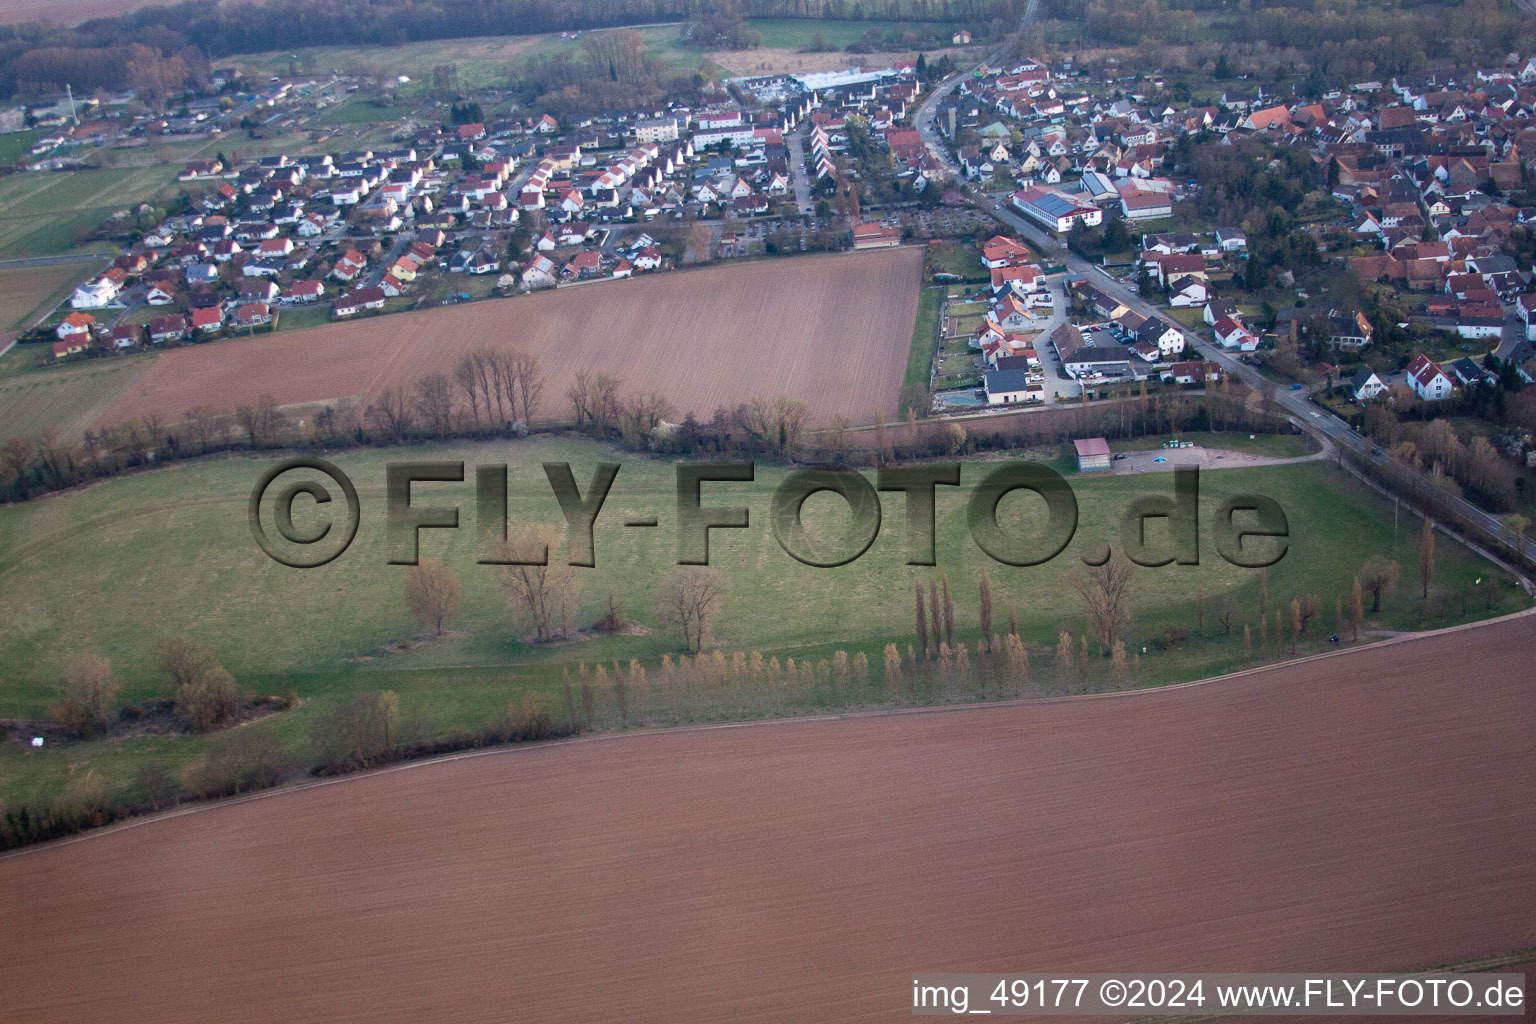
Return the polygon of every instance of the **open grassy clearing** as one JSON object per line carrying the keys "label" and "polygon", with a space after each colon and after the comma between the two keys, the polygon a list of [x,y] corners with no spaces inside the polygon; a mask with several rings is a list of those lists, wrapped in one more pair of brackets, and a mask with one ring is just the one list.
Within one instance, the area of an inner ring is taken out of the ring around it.
{"label": "open grassy clearing", "polygon": [[[402,715],[430,734],[480,726],[528,689],[545,692],[558,708],[561,667],[640,658],[650,668],[680,644],[654,605],[658,583],[675,561],[676,475],[668,460],[631,458],[582,439],[542,437],[530,440],[349,452],[334,457],[359,488],[362,529],[346,554],[319,570],[290,570],[271,561],[254,546],[245,516],[248,493],[269,460],[239,457],[175,466],[0,510],[0,608],[8,627],[0,641],[0,717],[44,717],[68,657],[89,651],[107,655],[125,682],[124,699],[142,700],[163,692],[152,649],[164,637],[186,633],[210,645],[243,686],[256,693],[296,692],[305,703],[264,723],[296,758],[305,753],[313,721],[348,693],[388,689],[400,694]],[[992,562],[968,539],[965,502],[985,467],[968,464],[959,490],[938,489],[938,571],[905,565],[906,520],[900,501],[887,495],[879,538],[862,558],[837,570],[805,567],[782,551],[768,526],[768,500],[786,471],[760,463],[755,484],[706,484],[705,504],[748,505],[752,528],[714,533],[710,555],[732,583],[714,634],[720,649],[817,660],[841,650],[866,652],[878,680],[883,644],[912,642],[912,587],[946,572],[955,587],[956,639],[976,649],[977,579],[985,567],[994,581],[998,630],[1014,607],[1041,680],[1053,680],[1051,655],[1059,630],[1082,633],[1084,620],[1065,578],[1077,555],[1118,536],[1118,519],[1137,495],[1170,493],[1169,476],[1073,478],[1081,517],[1075,540],[1062,556],[1041,567],[1012,569]],[[1201,476],[1202,560],[1199,566],[1139,570],[1133,586],[1135,617],[1127,645],[1146,649],[1136,686],[1196,678],[1243,665],[1242,624],[1251,623],[1256,647],[1259,572],[1232,567],[1215,552],[1211,520],[1225,495],[1253,490],[1278,500],[1289,516],[1292,549],[1269,573],[1272,612],[1298,594],[1318,594],[1323,609],[1300,649],[1327,649],[1334,604],[1370,553],[1392,553],[1392,523],[1387,504],[1327,463],[1215,471]],[[428,640],[407,613],[402,594],[403,568],[384,564],[383,489],[385,463],[403,459],[509,463],[511,523],[561,520],[539,463],[568,461],[584,490],[598,461],[617,459],[623,466],[597,524],[597,568],[583,571],[582,624],[595,621],[611,589],[644,631],[556,645],[530,645],[509,611],[495,570],[475,564],[474,482],[417,486],[417,503],[460,505],[462,530],[424,533],[422,553],[443,559],[463,585],[463,604],[450,637]],[[1404,629],[1441,625],[1525,606],[1514,587],[1501,580],[1488,607],[1466,594],[1473,578],[1498,574],[1446,539],[1439,547],[1431,602],[1417,601],[1416,522],[1405,520],[1397,554],[1403,582],[1367,628]],[[15,744],[0,744],[0,800],[55,786],[73,764],[88,764],[119,786],[146,755],[179,765],[206,747],[206,738],[133,737],[66,745],[37,756]],[[843,527],[841,500],[819,494],[805,505],[812,536],[836,536]],[[1023,535],[1039,532],[1044,520],[1022,495],[1005,499],[1000,515]],[[625,530],[625,517],[658,513],[659,530]],[[1165,651],[1157,643],[1171,625],[1189,630],[1188,639]],[[1216,608],[1229,599],[1235,611],[1232,636],[1217,623]],[[1208,595],[1204,628],[1196,626],[1195,593]],[[792,706],[774,705],[775,712],[815,709],[819,695]],[[401,638],[423,641],[398,654],[384,649]],[[1101,666],[1090,685],[1106,685]]]}
{"label": "open grassy clearing", "polygon": [[0,440],[20,436],[35,437],[52,426],[66,437],[77,437],[93,424],[102,409],[123,395],[156,358],[152,352],[90,360],[72,365],[42,367],[49,346],[30,344],[16,346],[0,363]]}
{"label": "open grassy clearing", "polygon": [[[580,53],[581,38],[561,38],[557,33],[525,36],[495,36],[413,42],[395,46],[319,47],[300,50],[274,51],[234,58],[230,61],[251,77],[287,73],[292,62],[305,74],[358,73],[381,67],[393,75],[408,75],[412,81],[391,91],[407,100],[424,97],[430,89],[432,68],[450,63],[458,68],[460,89],[505,87],[526,57]],[[671,69],[696,69],[705,58],[701,50],[681,46],[679,24],[634,28],[642,37],[649,55]]]}
{"label": "open grassy clearing", "polygon": [[0,134],[0,165],[9,166],[28,151],[32,146],[42,135],[42,129],[30,129],[22,131]]}
{"label": "open grassy clearing", "polygon": [[85,249],[109,249],[100,243],[84,244],[84,237],[115,212],[130,211],[140,204],[166,198],[174,191],[177,167],[154,166],[59,172],[35,172],[0,178],[0,258],[21,258],[56,254]]}
{"label": "open grassy clearing", "polygon": [[913,334],[912,345],[904,381],[907,386],[915,385],[925,388],[929,385],[931,366],[939,343],[940,317],[942,295],[939,289],[926,286],[921,290]]}

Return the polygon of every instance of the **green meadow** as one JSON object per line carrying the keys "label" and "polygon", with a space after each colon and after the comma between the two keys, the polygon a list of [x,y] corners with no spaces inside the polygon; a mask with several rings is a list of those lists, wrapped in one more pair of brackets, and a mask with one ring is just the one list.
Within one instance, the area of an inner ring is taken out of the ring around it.
{"label": "green meadow", "polygon": [[[346,451],[330,457],[355,482],[362,510],[357,537],[344,553],[320,569],[290,569],[266,557],[253,540],[246,511],[250,492],[273,458],[231,457],[176,464],[0,510],[0,718],[40,720],[61,691],[64,665],[75,654],[104,654],[123,683],[122,702],[167,695],[154,653],[162,639],[185,634],[207,645],[248,693],[299,696],[300,706],[245,728],[274,730],[286,750],[302,761],[316,716],[354,692],[394,690],[403,716],[423,737],[480,726],[533,689],[563,718],[562,671],[637,659],[655,679],[662,656],[680,653],[680,637],[657,604],[662,581],[677,566],[676,464],[571,437],[545,438]],[[1086,621],[1067,574],[1081,557],[1117,540],[1124,511],[1140,495],[1172,493],[1172,475],[1081,477],[1064,454],[1053,463],[1074,488],[1080,516],[1075,538],[1057,559],[1031,568],[991,562],[968,534],[967,502],[978,481],[1001,460],[966,462],[959,488],[937,488],[935,568],[908,566],[905,498],[883,493],[879,534],[863,557],[836,569],[805,566],[784,552],[769,525],[770,500],[788,470],[760,460],[754,482],[704,484],[703,505],[748,507],[750,527],[712,531],[710,559],[730,583],[713,631],[713,647],[802,662],[866,653],[875,682],[854,703],[886,703],[898,696],[878,688],[884,645],[914,642],[913,588],[947,575],[953,594],[956,642],[978,650],[978,580],[985,569],[993,582],[995,632],[1006,632],[1011,611],[1035,666],[1030,692],[1051,692],[1058,682],[1051,666],[1059,633],[1081,637]],[[1277,500],[1289,520],[1288,550],[1268,574],[1271,612],[1300,595],[1317,595],[1322,609],[1298,650],[1327,649],[1336,605],[1367,556],[1389,554],[1402,566],[1397,594],[1365,622],[1367,631],[1430,628],[1525,607],[1520,592],[1489,565],[1441,537],[1429,600],[1419,600],[1418,523],[1404,516],[1395,546],[1391,506],[1326,462],[1211,471],[1201,476],[1201,563],[1136,570],[1127,647],[1138,657],[1126,685],[1149,686],[1202,677],[1290,654],[1273,646],[1244,657],[1243,624],[1258,647],[1259,570],[1236,568],[1216,554],[1214,521],[1225,496],[1256,492]],[[474,465],[508,465],[510,527],[564,521],[540,464],[568,462],[583,493],[604,460],[622,465],[594,528],[596,567],[581,570],[580,626],[595,623],[613,596],[635,628],[556,644],[533,644],[511,610],[498,569],[478,564]],[[407,568],[387,563],[384,499],[386,464],[405,460],[466,462],[466,482],[416,484],[414,504],[460,507],[460,529],[422,531],[421,554],[442,560],[461,585],[461,607],[438,638],[411,619],[402,591]],[[34,750],[0,741],[0,801],[45,791],[85,765],[121,788],[146,758],[177,767],[207,747],[207,736],[128,736]],[[657,716],[656,723],[702,717],[795,713],[844,706],[850,698],[816,691],[789,700],[738,693],[730,706]],[[824,492],[803,506],[807,534],[827,544],[844,535],[847,505]],[[999,504],[999,522],[1021,539],[1044,531],[1043,504],[1018,491]],[[1092,678],[1061,687],[1112,685],[1095,649]],[[320,509],[300,499],[297,527],[315,526]],[[625,527],[625,519],[655,514],[657,528]],[[1230,633],[1217,619],[1230,606]]]}

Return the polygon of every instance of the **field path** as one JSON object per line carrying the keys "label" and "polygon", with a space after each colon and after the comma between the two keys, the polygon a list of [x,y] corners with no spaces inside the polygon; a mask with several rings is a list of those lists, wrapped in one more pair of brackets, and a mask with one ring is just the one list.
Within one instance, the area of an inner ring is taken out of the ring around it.
{"label": "field path", "polygon": [[1196,685],[1126,695],[1008,706],[610,737],[441,761],[156,820],[1,860],[0,986],[10,1017],[31,1021],[623,1021],[904,1020],[911,970],[1401,970],[1536,945],[1536,689],[1532,616],[1520,617]]}
{"label": "field path", "polygon": [[366,319],[244,340],[172,349],[100,418],[107,425],[157,411],[174,420],[199,403],[231,409],[271,392],[281,405],[329,401],[356,394],[365,400],[388,386],[409,385],[430,372],[450,372],[459,355],[483,345],[508,344],[537,353],[547,376],[542,414],[556,419],[569,416],[565,392],[578,371],[609,372],[621,378],[627,391],[655,391],[706,421],[716,408],[783,393],[807,401],[820,419],[840,411],[856,422],[869,420],[877,408],[894,417],[911,341],[923,253],[917,246],[885,251],[778,259],[674,273]]}

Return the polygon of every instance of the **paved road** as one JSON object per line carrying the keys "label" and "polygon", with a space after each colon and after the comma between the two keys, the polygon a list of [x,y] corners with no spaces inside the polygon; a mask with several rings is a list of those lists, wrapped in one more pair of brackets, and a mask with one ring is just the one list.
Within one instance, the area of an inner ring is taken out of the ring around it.
{"label": "paved road", "polygon": [[809,179],[809,173],[806,167],[804,141],[812,121],[807,116],[786,139],[789,152],[789,163],[797,206],[802,216],[809,216],[814,212]]}
{"label": "paved road", "polygon": [[81,254],[15,259],[0,261],[0,269],[17,269],[79,263],[96,263],[114,258],[113,253],[86,253]]}
{"label": "paved road", "polygon": [[[1155,318],[1179,330],[1185,337],[1187,350],[1222,366],[1223,370],[1256,390],[1271,390],[1277,405],[1298,423],[1336,445],[1346,446],[1370,459],[1374,444],[1332,413],[1313,404],[1305,391],[1281,390],[1261,376],[1257,369],[1190,331],[1132,290],[1125,287],[1091,262],[1070,252],[1056,240],[1021,216],[967,187],[967,192],[978,205],[983,205],[995,218],[1013,228],[1051,260],[1065,263],[1070,274],[1087,277],[1094,285],[1141,315]],[[1501,521],[1463,500],[1452,498],[1463,517],[1513,548],[1518,542],[1516,536]],[[1536,557],[1536,542],[1523,541],[1526,557]]]}

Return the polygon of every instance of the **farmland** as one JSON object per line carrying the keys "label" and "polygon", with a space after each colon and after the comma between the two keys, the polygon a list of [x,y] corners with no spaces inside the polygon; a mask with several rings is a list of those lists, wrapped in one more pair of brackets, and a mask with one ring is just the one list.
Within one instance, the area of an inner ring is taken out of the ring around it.
{"label": "farmland", "polygon": [[62,25],[68,25],[94,18],[111,17],[156,4],[163,0],[0,0],[0,24],[39,21]]}
{"label": "farmland", "polygon": [[59,264],[44,266],[0,269],[0,339],[8,333],[21,331],[28,327],[34,318],[65,298],[91,266],[90,264]]}
{"label": "farmland", "polygon": [[[308,732],[325,710],[351,693],[390,688],[430,735],[480,726],[531,689],[558,703],[562,667],[639,658],[654,671],[662,655],[680,647],[656,601],[658,582],[675,560],[676,473],[668,460],[630,457],[582,439],[542,438],[338,453],[330,457],[357,482],[362,506],[361,532],[347,555],[318,570],[290,570],[267,559],[253,544],[245,514],[249,491],[270,460],[236,457],[175,465],[0,510],[0,612],[10,626],[0,643],[0,718],[40,719],[58,693],[66,659],[96,651],[110,658],[128,700],[142,701],[165,691],[153,654],[161,638],[184,633],[210,645],[244,687],[259,694],[298,693],[302,706],[254,728],[271,729],[292,757],[308,757]],[[863,651],[878,670],[884,643],[912,643],[912,588],[946,572],[955,585],[956,639],[978,648],[976,577],[991,567],[1000,627],[1016,611],[1019,632],[1039,663],[1030,692],[1059,693],[1064,685],[1051,665],[1058,632],[1084,628],[1066,576],[1078,547],[1115,534],[1115,519],[1139,494],[1168,492],[1167,476],[1073,478],[1081,512],[1077,545],[1047,566],[1017,570],[988,562],[966,533],[966,493],[984,466],[967,466],[963,487],[938,493],[938,571],[905,565],[905,517],[897,500],[887,500],[880,538],[860,560],[836,570],[803,567],[780,549],[767,525],[768,498],[786,471],[764,463],[750,485],[708,485],[705,502],[748,505],[752,529],[715,532],[710,557],[731,582],[714,634],[721,649],[814,660]],[[611,590],[641,630],[629,635],[592,635],[575,644],[534,645],[511,613],[497,572],[475,563],[474,482],[418,487],[419,500],[460,505],[464,529],[424,533],[422,552],[443,559],[460,581],[464,596],[450,636],[433,639],[413,624],[401,593],[401,567],[387,565],[383,521],[384,466],[403,459],[509,464],[512,524],[561,521],[539,464],[567,461],[584,490],[597,462],[618,457],[623,465],[597,526],[597,567],[583,572],[582,624],[596,620]],[[1433,627],[1491,613],[1481,597],[1468,602],[1469,584],[1480,575],[1500,579],[1491,595],[1494,614],[1528,606],[1508,583],[1448,540],[1439,548],[1432,600],[1419,608],[1412,521],[1395,556],[1390,507],[1325,462],[1213,472],[1202,476],[1202,514],[1210,517],[1226,494],[1255,491],[1273,497],[1286,510],[1295,545],[1269,575],[1274,607],[1298,594],[1317,593],[1326,605],[1300,650],[1328,649],[1334,601],[1371,553],[1391,554],[1402,564],[1403,586],[1367,623],[1368,630]],[[1148,650],[1131,685],[1156,685],[1227,671],[1246,664],[1241,635],[1246,622],[1258,647],[1258,573],[1230,566],[1205,545],[1200,566],[1143,570],[1133,585],[1135,616],[1128,642]],[[133,737],[58,745],[38,754],[0,741],[0,801],[48,791],[85,764],[116,788],[128,786],[137,764],[151,758],[177,767],[206,748],[207,736]],[[730,716],[805,713],[844,705],[825,695],[750,695]],[[806,504],[807,529],[842,529],[837,500],[823,494]],[[656,724],[720,717],[725,707],[658,711]],[[660,514],[661,529],[636,532],[618,524],[639,512]],[[1073,690],[1111,685],[1105,668],[1069,684]],[[1036,519],[1020,498],[1020,509],[1002,508],[1025,532]],[[1233,635],[1217,624],[1218,608],[1230,601],[1237,617]],[[1161,650],[1166,629],[1179,624],[1189,631],[1182,642]],[[1203,587],[1209,598],[1203,625],[1197,628],[1194,594]],[[1272,644],[1255,655],[1264,660],[1288,655]],[[139,611],[152,601],[153,622]],[[888,701],[876,687],[868,701]]]}
{"label": "farmland", "polygon": [[270,392],[283,405],[369,396],[432,372],[447,372],[460,355],[479,346],[510,343],[538,354],[548,376],[544,415],[565,416],[563,394],[579,370],[614,373],[635,391],[658,391],[682,410],[707,418],[714,410],[759,396],[782,394],[805,400],[821,415],[842,411],[866,420],[878,409],[893,416],[903,378],[916,310],[921,252],[913,248],[879,252],[792,259],[663,275],[293,331],[243,342],[176,349],[163,354],[130,391],[104,413],[106,423],[158,412],[173,418],[204,402],[230,408]]}
{"label": "farmland", "polygon": [[[756,19],[749,23],[762,34],[762,46],[747,50],[701,50],[681,43],[681,23],[647,25],[630,30],[638,33],[649,57],[673,72],[704,70],[734,75],[818,71],[853,66],[880,66],[915,58],[915,52],[859,54],[840,52],[870,30],[883,34],[899,24],[938,35],[947,43],[953,25],[900,22],[793,19]],[[434,65],[455,64],[464,88],[504,87],[519,64],[528,57],[544,58],[581,52],[581,39],[549,35],[495,36],[413,42],[387,48],[334,46],[262,53],[236,58],[231,62],[252,74],[281,74],[292,62],[317,72],[350,71],[378,67],[414,79],[396,93],[406,97],[424,92]],[[804,53],[818,34],[832,50]],[[928,49],[929,58],[948,51],[959,59],[965,48]]]}
{"label": "farmland", "polygon": [[39,435],[51,426],[67,437],[76,437],[92,425],[103,407],[117,399],[151,364],[155,357],[149,354],[134,357],[92,361],[77,365],[44,368],[39,365],[46,356],[47,345],[17,345],[0,362],[0,438]]}
{"label": "farmland", "polygon": [[24,258],[84,250],[107,252],[112,248],[106,243],[86,243],[87,235],[118,211],[131,212],[138,204],[164,198],[175,190],[176,167],[153,166],[127,169],[115,168],[61,172],[33,172],[0,178],[0,259]]}
{"label": "farmland", "polygon": [[0,980],[14,1016],[39,1022],[121,1019],[260,1021],[364,1019],[891,1020],[910,1013],[904,970],[1017,970],[1020,962],[1073,971],[1233,970],[1404,970],[1526,947],[1536,890],[1536,764],[1528,755],[1536,714],[1528,666],[1536,651],[1527,617],[1175,690],[959,711],[603,738],[440,762],[178,816],[0,860],[9,913],[0,918]]}

